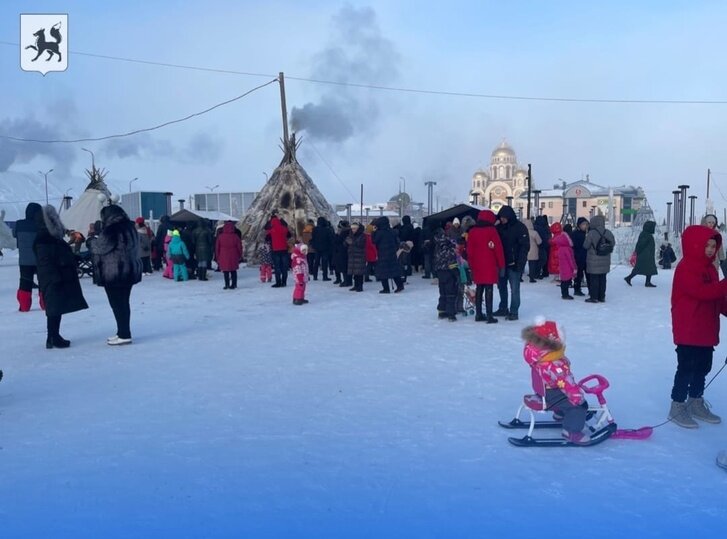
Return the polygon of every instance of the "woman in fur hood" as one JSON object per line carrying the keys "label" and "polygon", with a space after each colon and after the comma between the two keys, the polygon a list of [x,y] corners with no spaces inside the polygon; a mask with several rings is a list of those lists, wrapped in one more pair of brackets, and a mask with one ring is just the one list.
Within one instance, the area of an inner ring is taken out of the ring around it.
{"label": "woman in fur hood", "polygon": [[92,247],[94,266],[94,282],[104,288],[117,323],[117,334],[107,340],[108,345],[131,344],[130,321],[130,295],[132,286],[141,281],[142,265],[138,250],[138,235],[132,222],[120,206],[111,205],[104,207],[101,211],[102,230]]}
{"label": "woman in fur hood", "polygon": [[64,240],[64,227],[54,207],[49,205],[35,215],[35,223],[37,234],[33,244],[33,251],[36,257],[39,288],[44,299],[47,322],[47,332],[46,349],[70,347],[70,341],[63,338],[59,332],[62,315],[89,308],[82,293],[76,268],[76,260],[69,245]]}

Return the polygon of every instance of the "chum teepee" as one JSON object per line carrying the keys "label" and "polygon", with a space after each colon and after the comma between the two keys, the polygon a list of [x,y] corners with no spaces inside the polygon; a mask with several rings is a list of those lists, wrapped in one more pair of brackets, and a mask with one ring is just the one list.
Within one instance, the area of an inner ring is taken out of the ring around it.
{"label": "chum teepee", "polygon": [[60,215],[62,222],[67,230],[74,230],[86,234],[91,224],[100,219],[100,211],[108,202],[111,197],[109,190],[105,183],[104,179],[108,172],[104,169],[98,169],[93,163],[91,170],[86,169],[85,172],[90,181],[82,195],[78,199],[69,209],[61,212]]}
{"label": "chum teepee", "polygon": [[284,157],[237,226],[241,231],[245,246],[246,259],[255,263],[257,247],[264,241],[266,233],[265,226],[271,216],[272,210],[277,210],[279,217],[285,220],[296,238],[300,238],[307,219],[316,220],[322,216],[334,224],[339,220],[334,209],[323,196],[305,170],[297,161],[296,152],[300,144],[293,135],[284,144]]}

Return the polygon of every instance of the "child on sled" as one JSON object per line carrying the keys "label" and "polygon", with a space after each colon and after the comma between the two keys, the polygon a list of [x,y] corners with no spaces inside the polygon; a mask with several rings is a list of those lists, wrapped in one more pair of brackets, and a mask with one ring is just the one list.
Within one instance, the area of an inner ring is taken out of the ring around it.
{"label": "child on sled", "polygon": [[562,436],[571,443],[584,444],[590,442],[590,436],[585,426],[589,406],[581,389],[574,379],[570,367],[570,363],[565,354],[565,337],[561,328],[554,322],[539,318],[534,324],[523,329],[522,337],[525,342],[523,354],[525,360],[532,369],[533,388],[539,396],[544,397],[549,410],[554,411],[554,419],[562,420],[563,426]]}

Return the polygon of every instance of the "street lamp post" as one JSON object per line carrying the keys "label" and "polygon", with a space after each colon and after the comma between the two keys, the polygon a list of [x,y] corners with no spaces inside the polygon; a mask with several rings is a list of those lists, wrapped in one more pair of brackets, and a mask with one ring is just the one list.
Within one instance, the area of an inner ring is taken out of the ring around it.
{"label": "street lamp post", "polygon": [[49,203],[48,189],[47,176],[55,169],[51,169],[46,172],[38,171],[40,175],[44,176],[45,186],[45,191],[46,205],[50,204]]}
{"label": "street lamp post", "polygon": [[131,193],[132,184],[140,178],[136,177],[129,181],[129,193]]}
{"label": "street lamp post", "polygon": [[[404,189],[404,193],[405,195],[406,193],[408,198],[408,194],[406,189],[406,178],[402,176],[398,177],[402,180],[403,180]],[[406,206],[407,208],[409,199],[407,199],[407,203],[404,208],[404,213],[406,210]]]}
{"label": "street lamp post", "polygon": [[95,157],[93,152],[92,151],[85,148],[81,148],[82,150],[87,152],[91,154],[92,158],[92,173],[94,168],[95,170]]}

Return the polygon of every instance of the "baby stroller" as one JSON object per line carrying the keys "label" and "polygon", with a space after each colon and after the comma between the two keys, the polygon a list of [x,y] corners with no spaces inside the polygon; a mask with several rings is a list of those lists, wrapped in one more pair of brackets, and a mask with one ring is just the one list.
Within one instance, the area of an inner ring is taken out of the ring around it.
{"label": "baby stroller", "polygon": [[[508,422],[499,422],[500,426],[507,429],[528,429],[527,434],[521,438],[509,437],[508,441],[515,446],[524,447],[531,447],[535,446],[550,447],[577,446],[578,445],[561,438],[533,438],[534,429],[554,428],[552,429],[562,429],[562,422],[555,417],[551,420],[535,421],[535,414],[553,413],[557,405],[548,406],[545,399],[545,387],[543,381],[533,372],[533,388],[536,394],[528,394],[523,397],[523,403],[518,408],[515,418]],[[587,426],[591,432],[590,441],[586,444],[577,444],[581,446],[590,446],[598,444],[611,437],[615,438],[644,439],[649,437],[652,432],[652,427],[644,427],[637,429],[617,430],[617,426],[603,394],[609,386],[608,380],[601,375],[593,374],[577,382],[585,394],[587,400],[595,397],[596,403],[588,401]],[[525,409],[529,414],[529,421],[525,422],[519,418]]]}
{"label": "baby stroller", "polygon": [[91,257],[91,253],[89,251],[85,251],[75,255],[76,261],[76,268],[79,279],[86,275],[93,278],[93,265]]}

